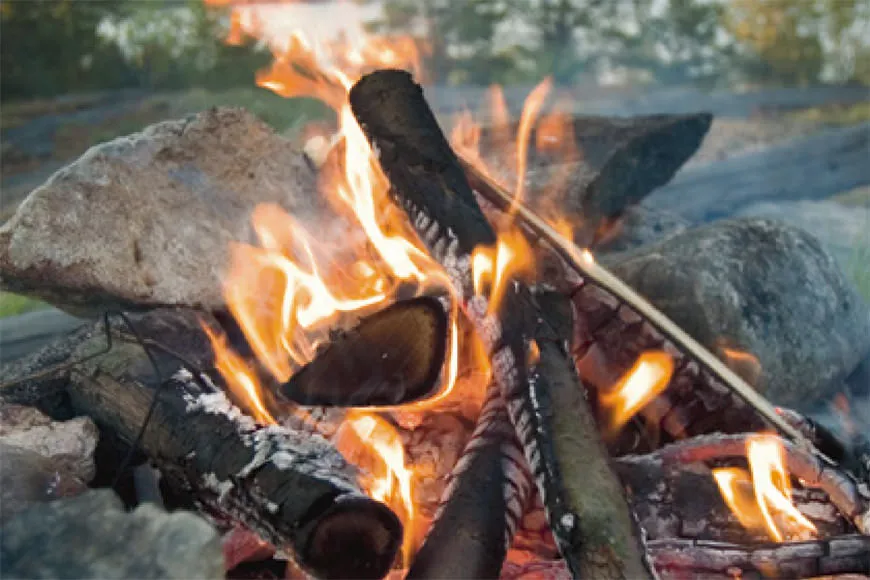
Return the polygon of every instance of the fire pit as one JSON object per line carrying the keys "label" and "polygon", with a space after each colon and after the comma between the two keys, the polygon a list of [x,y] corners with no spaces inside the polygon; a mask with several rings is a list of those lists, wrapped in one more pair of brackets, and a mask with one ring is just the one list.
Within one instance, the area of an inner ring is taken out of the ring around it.
{"label": "fire pit", "polygon": [[[258,83],[282,95],[318,97],[336,111],[335,132],[320,132],[306,141],[306,162],[317,170],[317,205],[331,217],[324,222],[290,214],[279,202],[258,203],[251,214],[253,239],[230,243],[220,307],[124,297],[99,321],[4,374],[2,402],[38,406],[58,421],[70,413],[93,418],[110,461],[94,483],[132,493],[128,467],[146,460],[160,471],[167,506],[196,509],[224,534],[223,552],[228,575],[272,577],[275,561],[287,577],[362,578],[481,578],[798,577],[870,573],[870,447],[859,435],[846,442],[798,412],[773,405],[755,388],[760,362],[750,353],[727,347],[717,356],[601,264],[589,249],[617,235],[622,209],[668,179],[699,144],[710,117],[646,118],[636,124],[652,135],[664,124],[701,127],[696,140],[647,168],[655,177],[646,189],[629,179],[628,147],[618,143],[591,179],[576,176],[578,134],[602,122],[540,111],[551,85],[545,81],[530,94],[518,124],[513,127],[497,105],[494,126],[485,132],[465,115],[448,141],[411,74],[393,67],[413,66],[388,49],[330,66],[297,35]],[[529,177],[542,174],[551,194],[528,200]],[[18,268],[18,284],[47,295],[29,269]],[[573,213],[566,213],[564,196],[573,187],[583,190]],[[15,572],[26,573],[26,563],[4,543]],[[481,153],[481,142],[495,143],[499,164]],[[623,191],[620,208],[609,208],[606,191]],[[11,257],[14,232],[10,226],[4,244]],[[245,573],[245,562],[263,565]]]}

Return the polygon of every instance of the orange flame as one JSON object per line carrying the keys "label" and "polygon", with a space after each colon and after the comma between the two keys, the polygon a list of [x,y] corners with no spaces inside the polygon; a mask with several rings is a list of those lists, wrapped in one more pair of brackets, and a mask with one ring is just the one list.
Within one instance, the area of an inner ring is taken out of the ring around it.
{"label": "orange flame", "polygon": [[[496,312],[505,293],[509,282],[519,276],[528,275],[534,272],[534,263],[532,250],[524,236],[516,228],[511,228],[500,234],[495,248],[487,247],[478,247],[473,250],[471,262],[473,287],[476,295],[488,295],[488,313]],[[490,287],[487,293],[487,283]]]}
{"label": "orange flame", "polygon": [[601,393],[601,404],[610,409],[610,430],[616,431],[627,422],[651,400],[666,388],[673,373],[674,365],[672,357],[663,351],[647,351],[642,353],[630,370],[625,374],[609,392]]}
{"label": "orange flame", "polygon": [[787,537],[802,537],[816,535],[816,528],[792,503],[790,476],[785,465],[784,451],[780,439],[772,435],[757,435],[747,441],[747,457],[750,473],[738,468],[714,469],[713,474],[727,505],[742,524],[749,529],[765,529],[773,541],[782,542]]}

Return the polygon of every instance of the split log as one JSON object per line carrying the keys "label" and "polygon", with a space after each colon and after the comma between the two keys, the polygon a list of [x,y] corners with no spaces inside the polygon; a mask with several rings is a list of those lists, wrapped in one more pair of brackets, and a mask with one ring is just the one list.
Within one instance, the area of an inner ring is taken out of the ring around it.
{"label": "split log", "polygon": [[[478,247],[494,247],[497,237],[477,204],[460,165],[444,137],[417,84],[403,71],[379,71],[363,77],[350,91],[350,107],[373,146],[379,153],[380,164],[389,178],[393,194],[434,257],[445,267],[464,309],[490,353],[494,375],[548,511],[549,521],[560,549],[574,574],[597,577],[641,577],[648,576],[625,500],[617,490],[617,501],[609,502],[620,485],[610,467],[594,421],[577,421],[576,416],[586,405],[564,346],[547,340],[547,358],[529,372],[527,361],[531,343],[536,340],[538,312],[528,288],[517,282],[510,283],[497,314],[489,317],[487,298],[474,293],[470,264],[472,251]],[[575,393],[574,406],[555,406],[570,390]],[[601,478],[584,479],[587,468],[599,474]]]}
{"label": "split log", "polygon": [[424,398],[436,388],[446,354],[448,327],[448,318],[445,310],[438,299],[431,297],[420,297],[401,301],[362,319],[352,330],[334,332],[331,340],[315,358],[279,387],[279,394],[290,401],[303,405],[332,406],[382,406],[403,404]]}
{"label": "split log", "polygon": [[764,201],[823,199],[870,183],[870,169],[866,162],[867,151],[870,146],[870,124],[866,123],[852,127],[833,129],[783,145],[686,170],[644,200],[645,206],[672,211],[696,223],[708,221],[730,216],[748,204]]}
{"label": "split log", "polygon": [[[304,567],[321,577],[381,578],[391,567],[402,538],[402,525],[388,507],[363,495],[355,471],[325,439],[282,426],[258,426],[221,393],[204,391],[201,385],[209,381],[180,367],[177,360],[159,352],[152,352],[163,376],[172,376],[165,383],[156,377],[143,346],[123,335],[117,338],[111,352],[77,366],[71,373],[69,391],[74,410],[92,417],[104,431],[129,444],[137,440],[142,425],[147,423],[138,445],[175,489],[188,490],[203,510],[222,520],[244,524],[275,545],[290,549]],[[156,312],[140,319],[150,338],[187,345],[196,352],[210,352],[194,314]],[[93,340],[81,344],[79,351],[94,350]]]}
{"label": "split log", "polygon": [[433,524],[408,573],[408,579],[498,578],[509,546],[532,493],[533,483],[498,386],[491,383],[479,417],[477,426],[462,455],[449,475]]}

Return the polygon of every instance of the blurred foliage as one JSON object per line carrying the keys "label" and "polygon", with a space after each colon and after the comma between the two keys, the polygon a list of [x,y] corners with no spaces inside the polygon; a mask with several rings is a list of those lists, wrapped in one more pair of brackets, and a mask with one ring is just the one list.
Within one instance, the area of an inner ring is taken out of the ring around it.
{"label": "blurred foliage", "polygon": [[[607,80],[622,83],[802,86],[826,82],[870,84],[870,3],[865,0],[366,0],[355,1],[380,3],[383,16],[369,26],[382,33],[411,33],[424,43],[429,81],[445,83],[530,83],[550,74],[560,83]],[[202,0],[23,0],[0,2],[0,98],[7,100],[128,87],[162,90],[198,87],[219,90],[250,84],[254,72],[270,61],[268,50],[252,41],[239,47],[221,43],[227,24],[227,10],[207,8]]]}
{"label": "blurred foliage", "polygon": [[146,2],[131,0],[27,0],[0,2],[0,49],[0,96],[3,100],[41,97],[89,91],[124,88],[166,89],[196,87],[219,89],[250,84],[255,71],[268,63],[271,57],[267,50],[251,43],[240,46],[227,46],[222,41],[226,13],[206,8],[201,0],[150,0]]}
{"label": "blurred foliage", "polygon": [[29,312],[48,308],[48,305],[43,302],[20,295],[4,291],[0,291],[0,318],[22,314]]}
{"label": "blurred foliage", "polygon": [[384,33],[412,31],[429,45],[428,68],[434,80],[478,83],[530,81],[549,75],[566,84],[586,77],[624,82],[644,82],[732,86],[736,83],[757,85],[802,86],[824,83],[870,83],[870,44],[865,36],[870,28],[870,4],[864,0],[483,0],[448,1],[384,0],[384,17],[370,24],[373,30]]}

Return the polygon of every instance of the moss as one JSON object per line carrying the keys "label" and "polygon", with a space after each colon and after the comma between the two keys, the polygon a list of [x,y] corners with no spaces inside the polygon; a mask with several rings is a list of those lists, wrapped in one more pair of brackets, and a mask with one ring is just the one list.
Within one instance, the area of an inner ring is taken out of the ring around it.
{"label": "moss", "polygon": [[16,294],[0,291],[0,318],[22,314],[28,312],[44,309],[50,306],[40,301]]}

